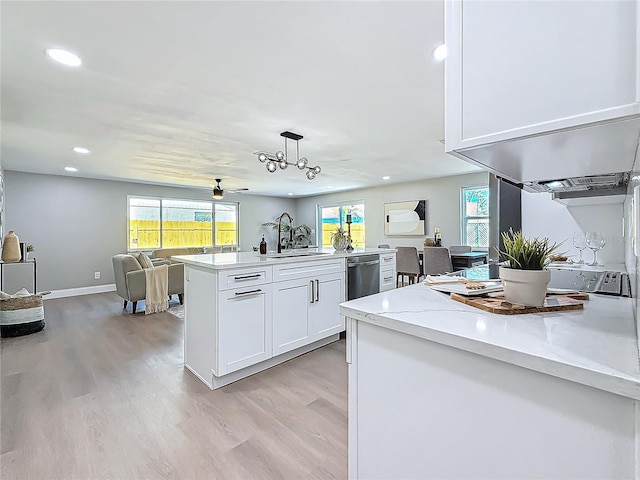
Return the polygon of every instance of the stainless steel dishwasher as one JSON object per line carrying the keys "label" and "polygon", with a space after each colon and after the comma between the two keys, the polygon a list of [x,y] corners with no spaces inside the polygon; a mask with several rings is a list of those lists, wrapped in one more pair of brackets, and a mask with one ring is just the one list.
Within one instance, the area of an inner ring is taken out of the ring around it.
{"label": "stainless steel dishwasher", "polygon": [[374,254],[370,255],[352,256],[347,258],[348,300],[350,300],[377,293],[379,293],[379,274],[380,266],[379,255]]}

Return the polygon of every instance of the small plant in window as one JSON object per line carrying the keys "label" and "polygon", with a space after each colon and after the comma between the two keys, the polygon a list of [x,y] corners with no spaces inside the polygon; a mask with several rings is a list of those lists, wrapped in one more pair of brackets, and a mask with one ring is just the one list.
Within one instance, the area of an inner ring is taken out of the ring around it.
{"label": "small plant in window", "polygon": [[30,244],[27,244],[26,249],[27,252],[33,252],[35,249],[33,245],[33,244],[28,243]]}

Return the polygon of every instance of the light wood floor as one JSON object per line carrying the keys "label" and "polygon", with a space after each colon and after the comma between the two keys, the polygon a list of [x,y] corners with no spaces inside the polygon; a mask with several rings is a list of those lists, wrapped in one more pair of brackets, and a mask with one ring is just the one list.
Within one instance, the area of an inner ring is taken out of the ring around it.
{"label": "light wood floor", "polygon": [[1,341],[0,475],[1,479],[254,479],[347,478],[347,372],[343,340],[212,392],[183,367],[183,321],[168,313],[150,315],[123,313],[121,299],[114,293],[45,300],[45,330],[35,334]]}

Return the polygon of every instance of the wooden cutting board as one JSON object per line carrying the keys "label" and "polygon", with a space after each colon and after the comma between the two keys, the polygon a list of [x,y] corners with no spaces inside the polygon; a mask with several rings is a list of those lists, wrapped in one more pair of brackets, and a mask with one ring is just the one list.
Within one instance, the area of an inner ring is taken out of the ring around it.
{"label": "wooden cutting board", "polygon": [[536,313],[558,311],[583,310],[583,301],[589,299],[589,295],[585,293],[581,293],[564,295],[547,295],[544,306],[538,307],[524,306],[510,303],[505,300],[503,296],[491,297],[468,297],[455,293],[451,293],[450,298],[457,301],[491,313],[509,315]]}

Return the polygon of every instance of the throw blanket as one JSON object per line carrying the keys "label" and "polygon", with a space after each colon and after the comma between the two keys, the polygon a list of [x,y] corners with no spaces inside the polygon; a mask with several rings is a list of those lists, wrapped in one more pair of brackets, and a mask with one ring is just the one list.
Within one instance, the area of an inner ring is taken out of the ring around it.
{"label": "throw blanket", "polygon": [[168,265],[162,265],[152,268],[145,269],[146,285],[145,314],[149,314],[164,311],[168,309]]}

